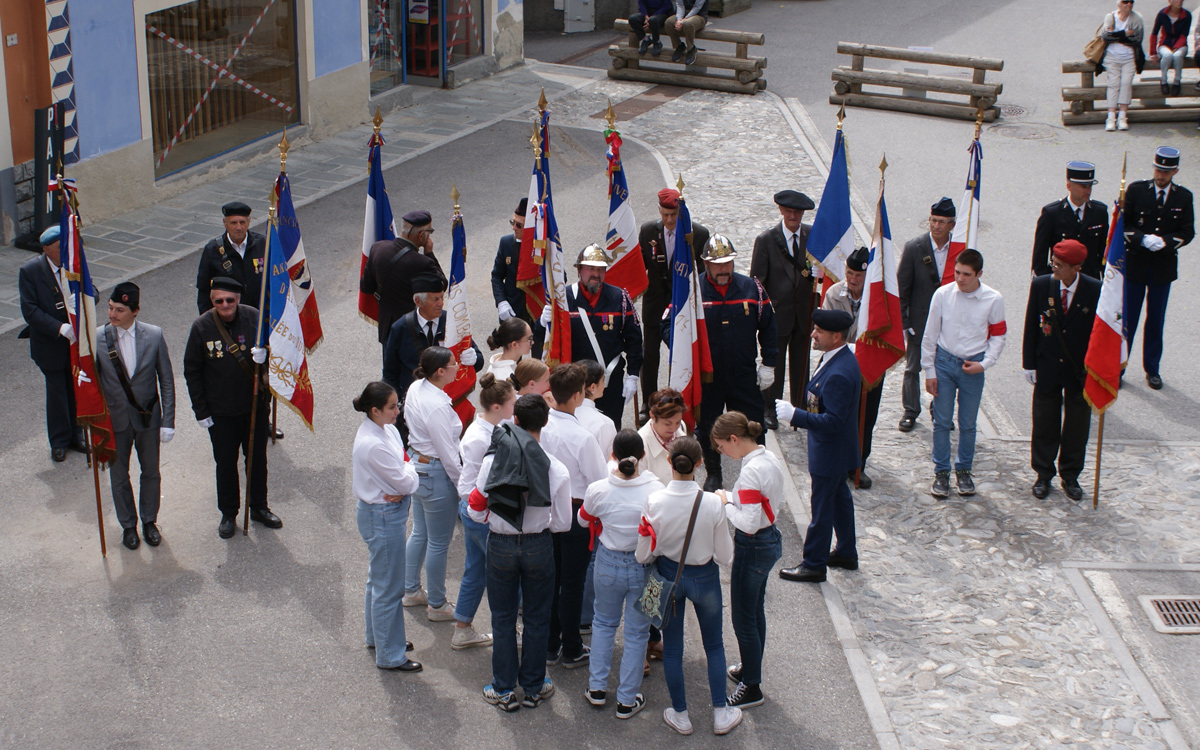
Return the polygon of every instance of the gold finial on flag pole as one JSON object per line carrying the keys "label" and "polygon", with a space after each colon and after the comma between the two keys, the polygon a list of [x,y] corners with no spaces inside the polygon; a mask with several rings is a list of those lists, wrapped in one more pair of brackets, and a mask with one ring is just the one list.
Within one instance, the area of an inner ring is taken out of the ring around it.
{"label": "gold finial on flag pole", "polygon": [[540,159],[542,154],[541,147],[541,141],[538,123],[535,121],[532,135],[530,141],[533,147],[535,160]]}
{"label": "gold finial on flag pole", "polygon": [[682,194],[685,184],[682,177],[682,175],[680,172],[678,178],[676,185],[678,191]]}
{"label": "gold finial on flag pole", "polygon": [[843,100],[840,107],[837,117],[837,130],[841,131],[842,127],[843,121],[845,117],[845,101]]}
{"label": "gold finial on flag pole", "polygon": [[454,212],[456,215],[460,213],[460,209],[459,200],[461,195],[453,181],[452,183],[451,195],[454,205]]}
{"label": "gold finial on flag pole", "polygon": [[1123,203],[1124,195],[1126,184],[1127,150],[1123,156],[1121,179],[1118,201]]}
{"label": "gold finial on flag pole", "polygon": [[540,112],[545,112],[548,104],[548,100],[547,100],[545,95],[544,88],[542,88],[537,105]]}
{"label": "gold finial on flag pole", "polygon": [[611,103],[611,99],[609,99],[605,118],[609,130],[615,130],[616,116]]}
{"label": "gold finial on flag pole", "polygon": [[283,131],[282,137],[278,146],[280,154],[280,158],[281,172],[286,172],[286,167],[287,155],[290,148],[290,144],[286,135],[286,126]]}
{"label": "gold finial on flag pole", "polygon": [[881,172],[881,180],[883,176],[888,166],[889,166],[886,160],[886,153],[884,153],[883,157],[879,165],[879,169]]}
{"label": "gold finial on flag pole", "polygon": [[374,132],[377,136],[380,133],[382,124],[383,124],[384,120],[381,114],[381,109],[378,105],[376,112],[372,120]]}
{"label": "gold finial on flag pole", "polygon": [[985,109],[981,101],[977,106],[977,114],[975,128],[974,139],[978,140],[980,136],[983,122]]}

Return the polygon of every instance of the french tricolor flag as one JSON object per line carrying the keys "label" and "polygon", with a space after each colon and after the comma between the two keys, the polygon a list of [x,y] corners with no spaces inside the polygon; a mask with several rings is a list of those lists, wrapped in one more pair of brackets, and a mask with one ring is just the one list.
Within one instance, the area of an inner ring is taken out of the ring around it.
{"label": "french tricolor flag", "polygon": [[[982,146],[977,136],[971,144],[969,151],[971,155],[965,191],[958,212],[958,218],[950,241],[950,245],[941,283],[945,284],[955,281],[954,268],[957,256],[966,248],[978,249],[977,241],[980,207],[980,189],[982,154]],[[962,218],[965,211],[966,217],[965,222]]]}
{"label": "french tricolor flag", "polygon": [[606,282],[624,289],[633,300],[637,298],[648,289],[648,278],[638,239],[638,228],[629,199],[629,191],[621,163],[620,148],[622,141],[618,132],[614,129],[606,130],[605,137],[609,147],[607,151],[610,201],[608,225],[606,236],[606,247],[611,259],[611,263],[606,275]]}
{"label": "french tricolor flag", "polygon": [[887,370],[905,357],[905,345],[898,292],[895,255],[884,195],[884,183],[881,178],[878,206],[862,299],[859,309],[857,325],[858,337],[855,351],[866,390],[878,386]]}
{"label": "french tricolor flag", "polygon": [[834,148],[828,177],[807,243],[807,252],[819,265],[830,283],[844,279],[846,258],[855,251],[855,239],[853,233],[845,138],[840,127],[836,133]]}
{"label": "french tricolor flag", "polygon": [[[471,347],[471,324],[469,312],[469,300],[465,280],[465,267],[466,245],[463,217],[457,210],[452,218],[452,247],[449,282],[445,306],[447,314],[445,343],[459,360],[462,352]],[[474,407],[468,399],[476,384],[476,372],[474,367],[460,366],[455,379],[444,388],[445,392],[452,400],[452,404],[464,428],[469,425],[474,416]]]}
{"label": "french tricolor flag", "polygon": [[[384,240],[394,240],[396,236],[396,228],[382,173],[380,151],[384,142],[380,133],[375,133],[369,142],[369,175],[367,191],[361,261],[360,266],[360,280],[364,272],[371,248],[376,242]],[[373,295],[359,292],[358,307],[359,315],[373,324],[378,324],[378,301]]]}
{"label": "french tricolor flag", "polygon": [[682,394],[685,403],[684,420],[690,429],[694,429],[695,421],[699,414],[702,395],[702,383],[711,381],[713,369],[697,275],[695,271],[693,251],[689,239],[692,235],[692,223],[686,202],[681,196],[672,267],[672,295],[669,309],[670,325],[669,347],[670,351],[668,385]]}
{"label": "french tricolor flag", "polygon": [[1114,211],[1110,241],[1107,251],[1103,282],[1092,331],[1084,362],[1086,371],[1084,395],[1094,412],[1101,414],[1117,399],[1120,383],[1120,377],[1128,358],[1128,332],[1124,329],[1127,319],[1125,305],[1125,280],[1124,271],[1126,255],[1123,212],[1119,201]]}

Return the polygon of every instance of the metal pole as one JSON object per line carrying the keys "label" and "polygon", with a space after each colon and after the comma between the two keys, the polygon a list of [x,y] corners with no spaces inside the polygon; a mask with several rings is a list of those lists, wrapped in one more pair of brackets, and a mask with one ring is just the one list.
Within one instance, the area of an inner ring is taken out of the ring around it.
{"label": "metal pole", "polygon": [[860,403],[858,429],[858,439],[860,460],[859,465],[855,472],[855,478],[854,483],[855,489],[860,486],[862,471],[862,462],[861,458],[864,441],[867,392],[865,380],[860,395]]}

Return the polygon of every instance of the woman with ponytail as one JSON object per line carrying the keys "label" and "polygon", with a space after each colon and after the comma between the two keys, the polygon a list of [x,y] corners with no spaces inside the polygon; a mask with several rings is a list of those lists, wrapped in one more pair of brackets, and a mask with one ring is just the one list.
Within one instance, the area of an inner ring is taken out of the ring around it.
{"label": "woman with ponytail", "polygon": [[738,642],[742,662],[730,668],[727,675],[737,686],[728,697],[728,705],[743,708],[761,705],[764,701],[761,685],[762,664],[766,632],[765,595],[768,577],[782,554],[781,534],[775,525],[775,507],[782,507],[784,480],[783,470],[774,454],[756,442],[763,430],[761,424],[748,420],[744,414],[734,411],[717,417],[710,431],[711,444],[718,452],[741,462],[739,476],[730,496],[719,492],[727,519],[734,528],[734,553],[731,574],[731,619]]}
{"label": "woman with ponytail", "polygon": [[490,349],[501,350],[489,358],[488,369],[499,380],[507,379],[512,374],[522,357],[530,354],[534,337],[530,326],[519,317],[510,317],[499,324],[488,337],[486,343]]}
{"label": "woman with ponytail", "polygon": [[518,398],[528,394],[541,395],[552,407],[553,403],[549,390],[549,381],[550,369],[542,360],[531,358],[526,358],[517,363],[513,373],[509,378],[516,389]]}
{"label": "woman with ponytail", "polygon": [[[708,667],[708,679],[714,714],[714,734],[728,734],[741,720],[741,709],[726,705],[722,596],[718,564],[727,565],[732,560],[733,548],[720,498],[713,493],[703,492],[694,480],[695,468],[703,462],[701,445],[693,437],[679,437],[672,442],[669,459],[672,466],[672,480],[666,488],[650,495],[642,512],[636,558],[640,562],[656,561],[658,573],[666,580],[674,581],[682,564],[683,571],[667,605],[669,616],[662,627],[664,673],[673,705],[663,712],[664,721],[680,734],[689,735],[693,730],[687,708],[683,671],[685,602],[691,600],[699,624]],[[689,523],[695,508],[695,520],[691,538],[687,541]]]}
{"label": "woman with ponytail", "polygon": [[645,699],[639,691],[643,675],[643,659],[651,621],[635,606],[644,586],[648,566],[637,561],[638,528],[642,511],[650,494],[664,488],[653,474],[639,472],[638,465],[645,453],[644,443],[636,431],[623,428],[612,441],[611,457],[617,465],[609,476],[590,485],[578,514],[580,525],[590,530],[595,553],[594,586],[595,591],[590,663],[590,678],[586,698],[593,706],[605,706],[615,633],[624,613],[624,645],[618,680],[616,715],[617,719],[628,719],[645,707]]}

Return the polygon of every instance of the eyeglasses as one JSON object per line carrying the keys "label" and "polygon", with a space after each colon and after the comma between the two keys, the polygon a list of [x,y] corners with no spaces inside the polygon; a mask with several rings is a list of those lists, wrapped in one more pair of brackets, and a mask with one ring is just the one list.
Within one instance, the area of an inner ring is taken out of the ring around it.
{"label": "eyeglasses", "polygon": [[658,404],[659,405],[677,404],[682,405],[684,404],[684,398],[680,395],[667,395],[669,396],[664,396],[659,399]]}
{"label": "eyeglasses", "polygon": [[535,337],[532,333],[526,337],[522,339],[522,341],[532,343],[535,341]]}
{"label": "eyeglasses", "polygon": [[510,218],[509,222],[512,227],[519,229],[524,229],[524,221],[519,222]]}
{"label": "eyeglasses", "polygon": [[212,301],[214,305],[232,305],[237,304],[238,301],[237,298],[218,298]]}

